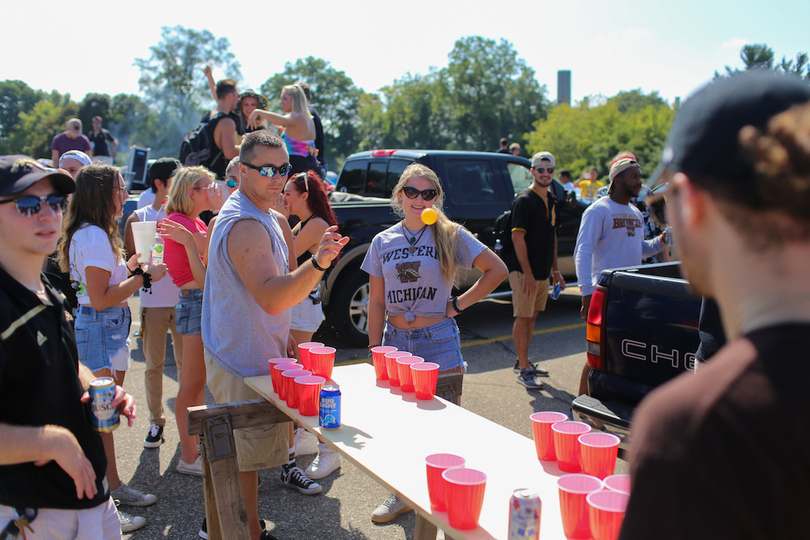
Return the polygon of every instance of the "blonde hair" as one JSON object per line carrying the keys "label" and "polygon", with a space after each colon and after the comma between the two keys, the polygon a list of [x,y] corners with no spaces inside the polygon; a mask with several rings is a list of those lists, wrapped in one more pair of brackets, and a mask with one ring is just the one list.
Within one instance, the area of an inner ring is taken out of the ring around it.
{"label": "blonde hair", "polygon": [[306,96],[302,88],[297,84],[284,86],[282,90],[282,94],[286,92],[292,98],[292,112],[300,113],[309,118],[313,118],[309,110]]}
{"label": "blonde hair", "polygon": [[215,177],[211,171],[202,166],[195,166],[191,167],[181,167],[177,169],[174,175],[165,207],[165,213],[168,215],[174,212],[178,212],[189,217],[193,211],[194,203],[190,195],[190,190],[197,187],[197,183],[204,178],[209,178],[213,181]]}
{"label": "blonde hair", "polygon": [[438,176],[428,167],[419,163],[413,163],[406,167],[393,190],[391,201],[394,212],[400,217],[404,217],[404,211],[400,201],[400,194],[411,178],[418,177],[424,178],[432,183],[438,194],[432,205],[437,214],[437,221],[431,225],[435,247],[440,265],[442,277],[446,283],[455,283],[457,278],[456,267],[456,242],[460,226],[453,222],[444,214],[442,208],[444,196]]}

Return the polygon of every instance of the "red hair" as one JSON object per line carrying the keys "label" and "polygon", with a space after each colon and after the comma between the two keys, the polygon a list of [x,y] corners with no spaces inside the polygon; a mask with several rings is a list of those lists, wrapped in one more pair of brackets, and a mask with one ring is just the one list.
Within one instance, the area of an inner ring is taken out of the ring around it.
{"label": "red hair", "polygon": [[314,170],[310,170],[305,173],[299,173],[290,178],[289,183],[293,184],[295,190],[299,193],[308,192],[307,205],[314,215],[326,221],[329,226],[337,225],[337,220],[333,211],[329,204],[327,195],[321,177]]}

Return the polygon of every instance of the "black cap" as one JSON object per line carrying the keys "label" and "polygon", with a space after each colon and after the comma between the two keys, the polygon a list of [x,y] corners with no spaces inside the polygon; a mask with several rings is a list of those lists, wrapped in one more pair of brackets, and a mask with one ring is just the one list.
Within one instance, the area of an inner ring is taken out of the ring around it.
{"label": "black cap", "polygon": [[754,70],[715,80],[700,89],[687,99],[679,111],[672,126],[659,166],[648,182],[649,187],[655,185],[659,176],[665,169],[704,177],[722,183],[733,182],[735,191],[744,192],[756,183],[752,156],[740,146],[739,135],[742,128],[749,125],[762,130],[772,117],[796,105],[810,101],[810,83],[795,76],[783,74],[770,70]]}
{"label": "black cap", "polygon": [[23,192],[38,181],[46,177],[51,179],[56,190],[64,195],[75,191],[75,184],[72,178],[68,175],[61,173],[56,169],[46,167],[29,156],[21,155],[6,155],[0,157],[0,196],[14,195]]}
{"label": "black cap", "polygon": [[146,179],[149,188],[154,187],[154,180],[157,179],[164,181],[171,177],[178,168],[181,167],[181,163],[175,158],[164,157],[156,160],[148,169]]}

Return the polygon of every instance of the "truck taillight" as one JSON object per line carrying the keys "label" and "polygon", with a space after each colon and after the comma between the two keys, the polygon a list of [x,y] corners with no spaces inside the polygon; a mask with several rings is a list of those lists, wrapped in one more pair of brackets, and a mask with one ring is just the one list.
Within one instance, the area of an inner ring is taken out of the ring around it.
{"label": "truck taillight", "polygon": [[395,150],[390,150],[384,149],[382,150],[373,150],[371,153],[372,157],[388,157],[392,155],[397,151]]}
{"label": "truck taillight", "polygon": [[600,370],[603,369],[603,360],[602,349],[603,345],[602,326],[605,303],[605,290],[597,287],[592,294],[587,318],[586,337],[587,342],[586,351],[588,363],[592,368]]}

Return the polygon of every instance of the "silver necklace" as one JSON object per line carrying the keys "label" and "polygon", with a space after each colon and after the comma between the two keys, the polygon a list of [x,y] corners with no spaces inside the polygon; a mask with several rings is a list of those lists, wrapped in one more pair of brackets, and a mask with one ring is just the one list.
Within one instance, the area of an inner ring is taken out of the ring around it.
{"label": "silver necklace", "polygon": [[410,233],[413,235],[409,237],[408,235],[410,231],[404,227],[404,222],[401,222],[403,233],[406,239],[410,245],[408,249],[409,253],[412,254],[416,251],[416,244],[420,241],[422,236],[427,228],[427,224],[423,226],[418,233]]}

